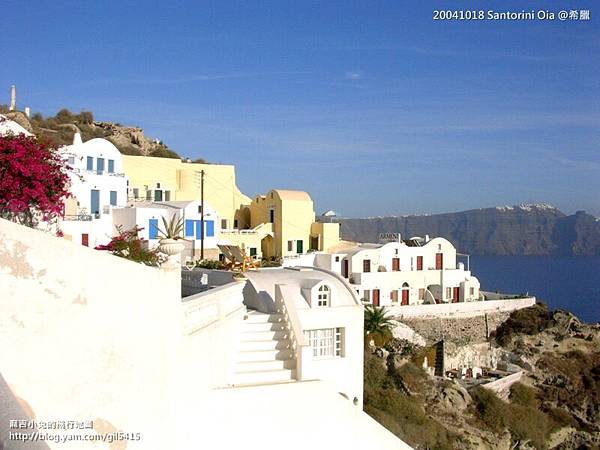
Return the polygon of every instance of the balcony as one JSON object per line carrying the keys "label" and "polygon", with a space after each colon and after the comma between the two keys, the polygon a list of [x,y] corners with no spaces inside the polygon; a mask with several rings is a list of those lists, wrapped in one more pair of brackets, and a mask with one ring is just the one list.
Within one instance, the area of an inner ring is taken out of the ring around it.
{"label": "balcony", "polygon": [[85,214],[81,213],[82,214],[70,215],[65,215],[64,218],[65,221],[82,221],[86,222],[88,221],[92,221],[93,217],[93,216],[89,214]]}

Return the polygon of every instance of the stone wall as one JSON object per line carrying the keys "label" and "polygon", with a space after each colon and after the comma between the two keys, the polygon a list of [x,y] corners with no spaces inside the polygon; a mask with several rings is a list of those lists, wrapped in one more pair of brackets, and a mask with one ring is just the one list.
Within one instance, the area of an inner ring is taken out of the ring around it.
{"label": "stone wall", "polygon": [[483,342],[486,342],[488,335],[510,316],[510,312],[499,312],[472,317],[462,318],[452,318],[442,317],[434,319],[410,318],[402,318],[396,320],[409,326],[417,333],[425,338],[428,344],[432,344],[442,339],[460,345]]}

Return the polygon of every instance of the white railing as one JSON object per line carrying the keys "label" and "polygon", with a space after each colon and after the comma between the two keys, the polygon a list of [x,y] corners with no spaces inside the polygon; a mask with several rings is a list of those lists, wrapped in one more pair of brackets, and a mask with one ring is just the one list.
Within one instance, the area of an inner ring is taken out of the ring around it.
{"label": "white railing", "polygon": [[222,235],[255,235],[259,233],[255,230],[251,229],[222,229],[221,232]]}
{"label": "white railing", "polygon": [[183,322],[184,332],[189,335],[197,332],[208,326],[213,324],[244,308],[242,291],[246,283],[235,281],[225,285],[207,290],[197,294],[187,297],[182,304]]}
{"label": "white railing", "polygon": [[275,285],[275,294],[276,306],[278,313],[282,314],[286,327],[290,334],[291,347],[294,357],[296,366],[295,375],[297,380],[302,380],[302,349],[308,347],[309,343],[302,330],[298,316],[293,302],[290,295],[286,292],[288,288],[286,285]]}

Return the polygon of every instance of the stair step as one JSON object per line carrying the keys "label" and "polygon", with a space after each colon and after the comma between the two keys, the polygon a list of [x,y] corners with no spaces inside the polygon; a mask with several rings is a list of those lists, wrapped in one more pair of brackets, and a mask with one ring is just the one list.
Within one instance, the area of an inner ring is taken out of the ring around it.
{"label": "stair step", "polygon": [[252,341],[275,340],[280,341],[288,338],[288,333],[284,329],[279,331],[246,331],[241,333],[240,338],[241,342]]}
{"label": "stair step", "polygon": [[254,371],[265,371],[285,369],[292,369],[293,360],[289,359],[285,360],[281,360],[271,359],[272,360],[267,360],[238,362],[236,365],[236,372],[241,373],[249,372]]}
{"label": "stair step", "polygon": [[286,328],[282,323],[262,322],[257,323],[251,322],[243,322],[241,330],[245,332],[246,331],[269,331],[282,330]]}
{"label": "stair step", "polygon": [[292,380],[293,376],[292,370],[288,369],[277,369],[275,370],[256,371],[240,372],[234,373],[233,382],[235,385],[246,384],[256,384],[278,382]]}
{"label": "stair step", "polygon": [[255,311],[250,311],[252,312],[248,312],[245,318],[245,323],[275,323],[283,321],[283,314],[269,314],[259,313]]}
{"label": "stair step", "polygon": [[238,354],[238,362],[251,362],[255,361],[276,360],[286,360],[291,359],[293,355],[291,350],[267,349],[269,350],[247,351],[240,351]]}
{"label": "stair step", "polygon": [[245,341],[241,341],[239,350],[242,351],[268,350],[283,350],[288,349],[290,345],[287,340],[276,341],[278,340],[247,340]]}

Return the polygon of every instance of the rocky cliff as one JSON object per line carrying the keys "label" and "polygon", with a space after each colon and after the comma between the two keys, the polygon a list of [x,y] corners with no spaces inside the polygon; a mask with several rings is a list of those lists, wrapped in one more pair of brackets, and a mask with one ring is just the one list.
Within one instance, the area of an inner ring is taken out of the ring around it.
{"label": "rocky cliff", "polygon": [[523,205],[480,209],[454,213],[430,215],[365,218],[358,219],[324,218],[325,221],[333,220],[341,223],[341,237],[346,240],[365,242],[377,242],[381,233],[400,232],[403,238],[428,235],[445,237],[455,244],[459,251],[476,255],[600,255],[600,220],[582,211],[572,215],[566,215],[558,209],[546,204],[521,204]]}

